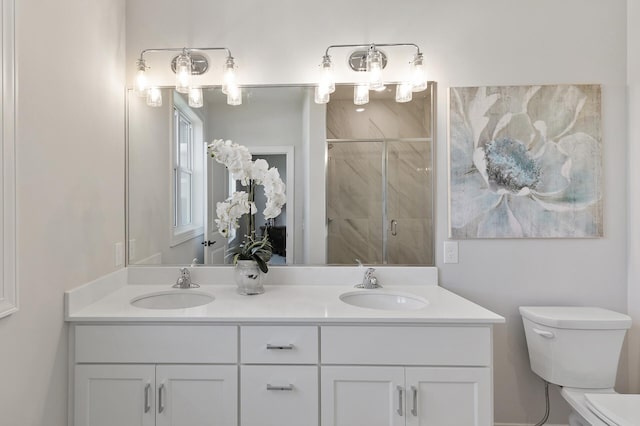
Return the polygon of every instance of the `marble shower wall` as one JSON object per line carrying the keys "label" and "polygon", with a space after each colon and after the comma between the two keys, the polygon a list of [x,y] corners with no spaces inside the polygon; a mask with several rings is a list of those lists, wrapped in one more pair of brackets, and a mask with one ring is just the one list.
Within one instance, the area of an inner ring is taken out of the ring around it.
{"label": "marble shower wall", "polygon": [[[368,264],[434,264],[433,221],[430,98],[423,93],[411,102],[400,104],[391,99],[373,99],[358,113],[351,99],[332,99],[327,108],[328,163],[327,174],[328,263],[354,264],[356,258]],[[383,248],[385,227],[387,231],[387,260],[383,256]],[[395,236],[389,228],[392,219],[397,222]],[[387,215],[387,227],[383,221],[385,208]],[[382,196],[386,189],[386,205]]]}

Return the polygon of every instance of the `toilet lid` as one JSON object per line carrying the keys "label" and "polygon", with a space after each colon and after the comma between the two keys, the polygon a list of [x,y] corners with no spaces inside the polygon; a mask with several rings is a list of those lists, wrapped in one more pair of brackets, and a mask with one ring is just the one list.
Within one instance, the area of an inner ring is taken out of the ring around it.
{"label": "toilet lid", "polygon": [[585,394],[586,403],[590,410],[600,417],[606,422],[613,426],[636,426],[640,425],[640,395],[630,394]]}

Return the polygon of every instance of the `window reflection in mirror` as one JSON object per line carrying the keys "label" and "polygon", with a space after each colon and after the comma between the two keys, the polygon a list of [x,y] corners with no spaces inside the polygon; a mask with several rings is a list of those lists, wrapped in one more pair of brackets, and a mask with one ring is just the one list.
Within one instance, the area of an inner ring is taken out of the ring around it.
{"label": "window reflection in mirror", "polygon": [[[271,166],[276,166],[287,185],[287,203],[283,212],[273,223],[258,223],[256,229],[271,226],[270,237],[278,252],[273,261],[279,264],[356,264],[356,259],[368,264],[412,264],[433,265],[433,200],[432,175],[433,87],[413,95],[413,101],[396,104],[393,85],[383,92],[371,92],[369,104],[355,108],[352,86],[339,86],[327,105],[314,104],[312,86],[269,86],[246,88],[243,106],[229,106],[219,88],[205,88],[203,108],[190,108],[185,99],[171,88],[162,89],[163,106],[152,108],[130,91],[128,98],[128,203],[127,220],[129,265],[225,264],[231,261],[225,254],[234,243],[222,237],[215,226],[216,203],[225,199],[235,186],[224,167],[206,155],[206,144],[215,139],[228,139],[248,147],[255,158],[265,158]],[[182,242],[175,235],[178,226],[186,226]],[[175,142],[181,135],[185,136],[184,146]]]}

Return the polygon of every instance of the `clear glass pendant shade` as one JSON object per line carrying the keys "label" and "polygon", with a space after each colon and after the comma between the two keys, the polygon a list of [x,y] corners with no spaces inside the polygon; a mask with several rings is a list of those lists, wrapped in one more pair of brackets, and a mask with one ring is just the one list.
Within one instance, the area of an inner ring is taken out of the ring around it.
{"label": "clear glass pendant shade", "polygon": [[397,83],[396,89],[396,93],[395,98],[396,102],[401,103],[408,102],[412,100],[412,83],[408,82]]}
{"label": "clear glass pendant shade", "polygon": [[242,104],[242,92],[240,88],[236,85],[232,85],[234,86],[228,86],[227,91],[227,104],[231,106],[237,106]]}
{"label": "clear glass pendant shade", "polygon": [[176,91],[183,93],[188,93],[191,83],[191,76],[192,64],[191,59],[189,55],[183,52],[176,60]]}
{"label": "clear glass pendant shade", "polygon": [[354,105],[363,105],[369,103],[369,84],[358,84],[354,86]]}
{"label": "clear glass pendant shade", "polygon": [[321,92],[330,94],[335,92],[335,79],[333,69],[333,65],[331,61],[329,56],[324,56],[323,61],[321,65],[321,73],[320,80],[318,85],[321,89]]}
{"label": "clear glass pendant shade", "polygon": [[141,97],[146,96],[147,93],[148,83],[145,71],[146,67],[144,60],[139,60],[137,66],[138,66],[138,70],[136,74],[135,85],[134,91],[136,95]]}
{"label": "clear glass pendant shade", "polygon": [[146,101],[147,105],[151,107],[158,107],[162,106],[162,94],[160,89],[156,87],[151,87],[147,90],[147,94]]}
{"label": "clear glass pendant shade", "polygon": [[382,56],[378,50],[372,49],[367,56],[366,65],[366,70],[369,75],[369,90],[380,90],[384,89],[383,76],[382,70],[383,68],[383,63]]}
{"label": "clear glass pendant shade", "polygon": [[318,104],[324,104],[328,103],[330,99],[330,95],[326,88],[320,86],[316,86],[315,89],[314,98],[314,102]]}
{"label": "clear glass pendant shade", "polygon": [[230,87],[232,91],[234,87],[237,87],[237,83],[235,67],[235,62],[233,57],[228,57],[224,67],[222,90],[223,94],[228,94]]}
{"label": "clear glass pendant shade", "polygon": [[428,82],[426,71],[424,67],[423,60],[423,55],[420,53],[415,55],[415,57],[411,65],[411,76],[412,90],[415,92],[423,91],[427,88]]}
{"label": "clear glass pendant shade", "polygon": [[203,95],[202,88],[200,87],[191,87],[189,91],[188,101],[188,105],[191,107],[196,108],[201,108],[203,105]]}

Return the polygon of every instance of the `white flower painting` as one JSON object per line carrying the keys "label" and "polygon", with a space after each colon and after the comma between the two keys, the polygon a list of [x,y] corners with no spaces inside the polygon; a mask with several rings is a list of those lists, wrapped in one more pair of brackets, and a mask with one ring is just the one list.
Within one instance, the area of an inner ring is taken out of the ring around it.
{"label": "white flower painting", "polygon": [[575,238],[601,237],[603,232],[601,150],[601,91],[599,85],[551,85],[547,86],[469,87],[450,89],[450,126],[449,130],[450,168],[450,237],[455,238]]}

